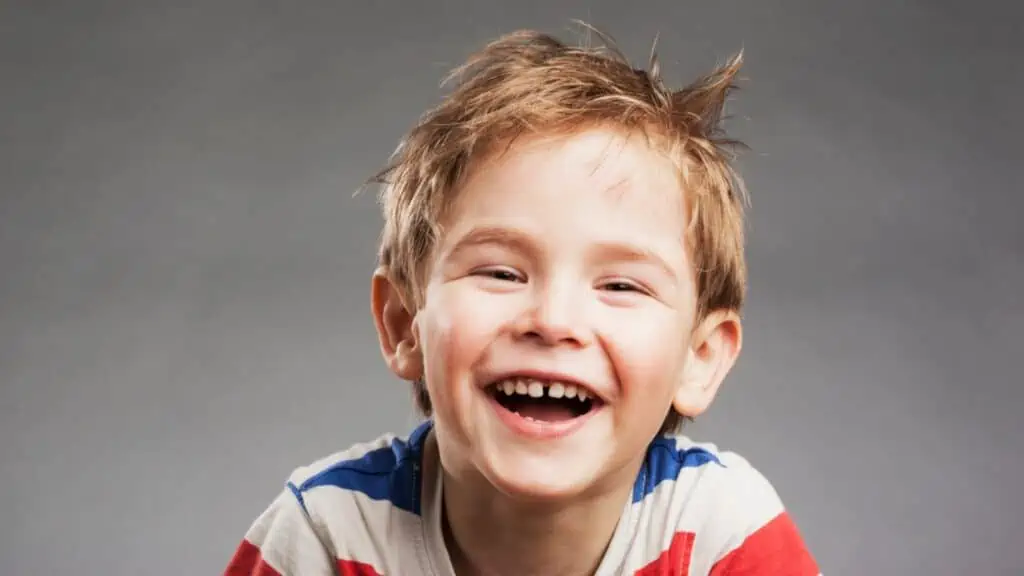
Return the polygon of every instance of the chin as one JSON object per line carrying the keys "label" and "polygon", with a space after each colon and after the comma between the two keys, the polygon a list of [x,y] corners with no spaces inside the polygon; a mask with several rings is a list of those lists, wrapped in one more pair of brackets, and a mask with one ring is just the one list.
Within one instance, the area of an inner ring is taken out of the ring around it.
{"label": "chin", "polygon": [[485,468],[485,476],[498,492],[515,499],[537,502],[563,501],[579,497],[588,492],[594,485],[599,475],[593,460],[587,461],[586,454],[578,453],[576,457],[567,457],[556,452],[548,453],[521,454],[518,450],[512,449],[491,460]]}

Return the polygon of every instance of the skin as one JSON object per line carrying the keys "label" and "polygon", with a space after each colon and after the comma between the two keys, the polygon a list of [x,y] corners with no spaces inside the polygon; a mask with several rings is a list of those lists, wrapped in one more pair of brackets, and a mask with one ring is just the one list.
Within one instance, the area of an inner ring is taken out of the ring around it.
{"label": "skin", "polygon": [[[433,403],[435,427],[430,449],[438,454],[443,470],[446,541],[457,574],[591,574],[597,567],[628,497],[646,449],[670,408],[693,418],[706,410],[741,349],[740,319],[732,311],[718,311],[697,322],[694,272],[685,241],[685,196],[674,164],[639,137],[596,126],[570,135],[528,138],[478,166],[462,187],[428,267],[422,305],[417,309],[405,302],[384,268],[374,274],[372,286],[372,307],[385,360],[396,375],[408,381],[424,378]],[[522,369],[559,372],[583,383],[601,399],[599,409],[574,434],[542,441],[516,433],[499,418],[486,387],[499,375]]]}

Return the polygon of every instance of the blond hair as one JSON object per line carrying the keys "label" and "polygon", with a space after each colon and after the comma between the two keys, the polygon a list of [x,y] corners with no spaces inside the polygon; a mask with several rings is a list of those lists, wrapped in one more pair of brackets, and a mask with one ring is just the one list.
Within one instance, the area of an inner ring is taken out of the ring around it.
{"label": "blond hair", "polygon": [[[694,260],[698,321],[716,309],[739,310],[743,304],[746,281],[743,220],[744,187],[731,162],[733,149],[743,144],[726,136],[721,127],[724,106],[742,62],[741,55],[682,89],[669,90],[661,79],[656,51],[652,48],[649,68],[635,69],[606,35],[584,24],[602,39],[601,47],[570,46],[549,35],[534,31],[519,31],[501,37],[474,54],[445,80],[454,82],[453,90],[438,106],[428,111],[403,139],[390,164],[372,180],[384,185],[380,197],[385,221],[378,258],[411,307],[422,305],[426,266],[440,236],[442,219],[470,170],[523,135],[569,133],[597,124],[647,136],[649,142],[674,161],[686,192],[690,221],[685,238]],[[415,404],[427,416],[431,411],[430,398],[422,381],[414,383]],[[683,420],[670,409],[662,431],[677,428]]]}

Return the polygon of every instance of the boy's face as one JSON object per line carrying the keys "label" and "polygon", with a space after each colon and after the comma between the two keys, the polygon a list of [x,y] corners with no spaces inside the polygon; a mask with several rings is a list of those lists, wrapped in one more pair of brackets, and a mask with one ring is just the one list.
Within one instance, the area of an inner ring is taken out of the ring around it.
{"label": "boy's face", "polygon": [[687,216],[677,171],[670,161],[647,147],[644,138],[594,128],[568,137],[525,139],[475,171],[460,193],[429,266],[423,304],[413,315],[399,309],[397,291],[379,274],[374,283],[374,306],[385,354],[395,372],[408,380],[424,378],[432,401],[438,443],[446,470],[452,474],[483,476],[501,492],[535,498],[566,498],[605,486],[630,484],[646,448],[672,407],[692,417],[705,409],[739,350],[739,322],[732,313],[713,314],[699,326],[694,327],[696,302],[694,274],[684,241]]}

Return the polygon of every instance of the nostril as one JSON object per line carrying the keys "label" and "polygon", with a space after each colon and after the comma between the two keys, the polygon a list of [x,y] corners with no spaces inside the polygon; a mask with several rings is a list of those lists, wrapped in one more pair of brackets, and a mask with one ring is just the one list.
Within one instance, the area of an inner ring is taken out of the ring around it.
{"label": "nostril", "polygon": [[568,344],[574,346],[583,346],[586,340],[572,330],[552,329],[541,328],[528,330],[521,332],[520,336],[523,341],[530,342],[545,346],[558,346]]}

